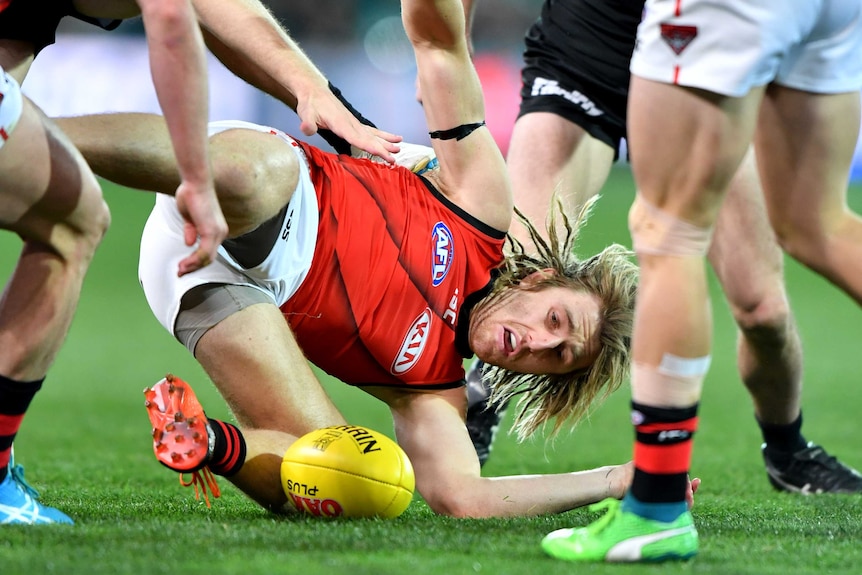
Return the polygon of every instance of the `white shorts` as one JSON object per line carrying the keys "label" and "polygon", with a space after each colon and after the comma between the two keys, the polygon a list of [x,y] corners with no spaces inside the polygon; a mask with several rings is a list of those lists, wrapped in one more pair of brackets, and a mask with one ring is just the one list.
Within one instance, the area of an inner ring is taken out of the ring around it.
{"label": "white shorts", "polygon": [[[139,278],[149,305],[159,322],[175,336],[175,323],[183,296],[194,287],[206,284],[225,284],[250,286],[267,294],[275,304],[280,306],[294,294],[308,274],[316,245],[319,215],[316,194],[310,177],[305,153],[298,146],[290,146],[300,161],[300,175],[298,185],[290,200],[282,226],[282,232],[260,264],[246,269],[235,261],[222,245],[219,250],[215,261],[198,271],[177,278],[178,263],[195,249],[184,244],[183,221],[173,197],[160,194],[144,228],[140,251]],[[228,129],[241,128],[273,133],[289,142],[293,141],[289,136],[275,129],[239,121],[226,121],[210,123],[210,136]]]}
{"label": "white shorts", "polygon": [[23,98],[19,84],[14,78],[10,76],[0,67],[0,149],[4,145],[13,131],[22,114],[23,108]]}
{"label": "white shorts", "polygon": [[702,89],[732,97],[742,97],[753,88],[773,82],[791,88],[822,94],[851,92],[862,89],[862,1],[852,0],[647,0],[631,65],[631,73],[646,79]]}

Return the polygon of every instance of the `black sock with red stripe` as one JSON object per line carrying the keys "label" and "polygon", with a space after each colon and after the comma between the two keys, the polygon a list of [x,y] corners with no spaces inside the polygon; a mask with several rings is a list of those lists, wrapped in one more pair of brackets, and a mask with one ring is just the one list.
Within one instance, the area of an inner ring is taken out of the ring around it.
{"label": "black sock with red stripe", "polygon": [[27,382],[14,380],[0,375],[0,481],[4,480],[8,471],[8,465],[11,458],[11,451],[13,442],[23,420],[25,414],[35,394],[41,389],[44,379]]}
{"label": "black sock with red stripe", "polygon": [[214,474],[222,476],[229,477],[237,473],[244,463],[246,455],[246,442],[241,432],[235,425],[214,419],[207,420],[214,437],[214,446],[207,465]]}
{"label": "black sock with red stripe", "polygon": [[626,500],[626,508],[642,516],[663,521],[671,521],[687,509],[685,498],[689,480],[688,476],[691,460],[693,435],[696,430],[698,404],[685,408],[658,408],[632,402],[632,421],[635,426],[636,436],[634,454],[635,469],[633,482]]}

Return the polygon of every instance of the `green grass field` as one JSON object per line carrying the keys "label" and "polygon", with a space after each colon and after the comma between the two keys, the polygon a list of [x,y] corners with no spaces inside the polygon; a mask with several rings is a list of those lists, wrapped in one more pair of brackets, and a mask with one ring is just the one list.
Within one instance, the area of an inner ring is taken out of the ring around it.
{"label": "green grass field", "polygon": [[[563,564],[543,556],[538,544],[544,534],[559,527],[584,524],[596,517],[583,509],[552,517],[510,520],[456,520],[434,516],[418,496],[405,514],[396,520],[324,521],[276,518],[263,512],[222,479],[223,496],[209,510],[153,459],[142,390],[171,371],[193,382],[210,416],[227,417],[227,411],[211,384],[184,348],[165,333],[150,314],[136,280],[137,242],[153,197],[137,192],[107,187],[106,195],[113,212],[113,225],[92,266],[70,337],[25,421],[15,446],[17,457],[45,502],[61,507],[78,521],[76,527],[0,528],[0,574],[265,574],[281,573],[322,574],[610,573],[813,574],[862,572],[862,497],[844,496],[801,497],[773,492],[765,477],[751,405],[735,371],[733,323],[717,291],[714,363],[706,384],[692,472],[704,479],[694,511],[702,542],[699,557],[685,564],[617,566]],[[806,349],[805,434],[851,464],[862,468],[862,443],[859,438],[860,312],[848,298],[800,266],[788,263],[789,290]],[[509,436],[501,435],[485,472],[489,475],[570,471],[629,460],[633,433],[628,421],[628,390],[621,391],[571,434],[564,434],[552,445],[538,440],[519,445]],[[616,170],[582,239],[581,254],[590,253],[612,240],[627,244],[626,213],[633,191],[629,172]],[[325,383],[349,420],[391,433],[388,412],[381,404],[338,382]],[[16,256],[19,243],[9,234],[0,235],[0,267],[4,278]]]}

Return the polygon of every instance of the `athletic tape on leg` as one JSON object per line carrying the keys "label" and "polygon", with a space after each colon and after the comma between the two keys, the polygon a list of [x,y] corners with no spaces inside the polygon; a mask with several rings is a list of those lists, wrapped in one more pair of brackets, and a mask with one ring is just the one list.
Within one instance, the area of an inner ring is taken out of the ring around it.
{"label": "athletic tape on leg", "polygon": [[712,235],[712,228],[703,228],[677,218],[666,213],[645,201],[638,193],[629,213],[629,226],[635,253],[642,254],[681,256],[705,256],[710,246]]}
{"label": "athletic tape on leg", "polygon": [[704,380],[709,368],[711,356],[695,358],[684,358],[670,354],[665,354],[660,365],[656,367],[640,362],[632,362],[632,399],[638,403],[662,407],[687,407],[696,404],[700,399]]}

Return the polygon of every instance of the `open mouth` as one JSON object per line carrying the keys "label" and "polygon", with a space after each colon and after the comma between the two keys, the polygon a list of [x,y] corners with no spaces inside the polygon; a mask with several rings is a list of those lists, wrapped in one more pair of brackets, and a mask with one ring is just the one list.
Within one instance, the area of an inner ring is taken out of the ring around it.
{"label": "open mouth", "polygon": [[503,345],[504,351],[508,354],[512,354],[515,350],[517,343],[516,337],[514,332],[504,328],[503,337]]}

